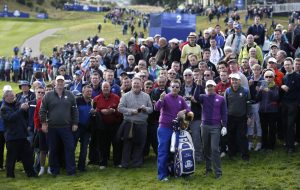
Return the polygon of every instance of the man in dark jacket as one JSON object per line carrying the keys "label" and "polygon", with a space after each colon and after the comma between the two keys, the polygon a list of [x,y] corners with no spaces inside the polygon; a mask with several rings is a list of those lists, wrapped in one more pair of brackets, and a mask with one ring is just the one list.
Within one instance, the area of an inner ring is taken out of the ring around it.
{"label": "man in dark jacket", "polygon": [[287,152],[292,154],[295,150],[295,131],[294,129],[295,125],[295,121],[297,114],[297,108],[299,104],[300,100],[300,75],[297,73],[293,71],[293,59],[291,58],[286,58],[284,62],[284,67],[286,71],[286,74],[283,79],[283,84],[281,87],[282,91],[283,89],[282,104],[282,110],[283,126],[285,127],[286,133],[286,142]]}
{"label": "man in dark jacket", "polygon": [[170,40],[169,43],[171,48],[170,51],[169,57],[168,59],[169,63],[173,63],[175,61],[180,62],[181,54],[181,52],[178,45],[179,41],[175,38],[174,38]]}
{"label": "man in dark jacket", "polygon": [[15,100],[15,94],[11,91],[5,91],[3,98],[4,99],[3,104],[1,108],[1,116],[4,122],[5,129],[6,129],[5,133],[6,147],[7,147],[6,162],[7,178],[14,178],[15,176],[14,171],[16,162],[19,157],[23,164],[26,173],[28,177],[36,177],[37,175],[33,168],[33,153],[29,143],[26,138],[27,138],[27,122],[25,116],[24,118],[24,114],[29,108],[28,103],[22,103],[20,108]]}
{"label": "man in dark jacket", "polygon": [[261,24],[260,23],[260,18],[257,14],[255,17],[255,21],[253,25],[252,25],[248,28],[247,35],[252,34],[254,37],[256,44],[262,47],[264,43],[265,35],[265,30],[263,25]]}
{"label": "man in dark jacket", "polygon": [[76,173],[75,156],[75,146],[73,132],[77,130],[78,126],[77,126],[79,118],[78,117],[78,111],[76,103],[75,96],[69,91],[64,89],[65,81],[63,76],[60,75],[56,77],[56,83],[55,90],[47,93],[44,97],[42,101],[42,105],[40,109],[40,117],[42,125],[42,131],[48,134],[49,149],[51,153],[49,157],[51,172],[54,176],[59,174],[60,166],[58,160],[58,140],[61,139],[62,140],[65,152],[66,164],[66,170],[68,175],[73,175]]}
{"label": "man in dark jacket", "polygon": [[168,44],[166,38],[163,37],[159,39],[159,48],[158,52],[157,52],[155,57],[157,62],[157,66],[158,65],[161,67],[167,66],[169,67],[170,62],[169,64],[168,59],[170,53],[170,49],[168,48]]}

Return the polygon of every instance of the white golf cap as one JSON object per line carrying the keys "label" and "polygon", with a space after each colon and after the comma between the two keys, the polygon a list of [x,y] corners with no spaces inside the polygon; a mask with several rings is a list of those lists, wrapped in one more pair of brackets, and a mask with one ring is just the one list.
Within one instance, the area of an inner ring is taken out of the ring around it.
{"label": "white golf cap", "polygon": [[61,80],[65,81],[65,80],[64,76],[60,75],[59,74],[56,78],[56,81]]}
{"label": "white golf cap", "polygon": [[9,85],[5,85],[3,88],[3,92],[8,91],[12,91],[13,90],[11,86]]}
{"label": "white golf cap", "polygon": [[206,87],[210,85],[216,86],[216,83],[212,80],[208,80],[206,83]]}
{"label": "white golf cap", "polygon": [[229,77],[230,78],[232,78],[240,80],[241,78],[239,74],[237,73],[232,73],[234,74],[230,74]]}
{"label": "white golf cap", "polygon": [[179,40],[175,38],[174,38],[170,40],[169,39],[169,43],[173,43],[178,44],[179,42]]}
{"label": "white golf cap", "polygon": [[154,42],[154,38],[152,37],[148,37],[147,36],[146,41]]}
{"label": "white golf cap", "polygon": [[269,62],[277,63],[277,60],[273,57],[272,57],[268,59],[268,63]]}

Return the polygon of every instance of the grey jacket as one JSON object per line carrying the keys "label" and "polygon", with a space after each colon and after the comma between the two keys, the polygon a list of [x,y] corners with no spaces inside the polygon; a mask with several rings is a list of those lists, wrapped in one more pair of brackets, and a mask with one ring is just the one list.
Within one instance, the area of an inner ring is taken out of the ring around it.
{"label": "grey jacket", "polygon": [[[128,92],[122,96],[118,107],[118,111],[122,113],[123,113],[124,119],[125,120],[127,120],[137,122],[145,123],[148,117],[148,114],[152,113],[153,109],[151,100],[149,95],[144,92],[141,91],[139,94],[136,94],[132,91],[130,91]],[[136,110],[142,106],[143,105],[146,107],[147,111],[145,112],[141,112],[136,115],[132,115],[132,111]]]}
{"label": "grey jacket", "polygon": [[64,89],[61,99],[55,91],[47,92],[42,101],[42,103],[39,114],[40,114],[41,123],[48,123],[48,126],[57,128],[60,127],[69,127],[74,124],[78,125],[79,117],[75,96],[69,91]]}

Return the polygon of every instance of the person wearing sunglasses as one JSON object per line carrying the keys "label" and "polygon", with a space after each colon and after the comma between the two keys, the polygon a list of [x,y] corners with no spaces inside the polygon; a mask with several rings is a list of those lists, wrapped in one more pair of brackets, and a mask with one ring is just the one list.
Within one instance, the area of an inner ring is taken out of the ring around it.
{"label": "person wearing sunglasses", "polygon": [[278,117],[279,105],[278,101],[279,99],[279,89],[277,85],[276,85],[274,81],[275,77],[275,73],[271,70],[267,70],[264,74],[264,81],[261,81],[256,95],[256,99],[259,103],[260,104],[259,109],[260,120],[262,131],[262,149],[269,151],[269,152],[273,150],[275,145],[276,139],[276,121],[277,121],[276,117]]}
{"label": "person wearing sunglasses", "polygon": [[156,103],[154,107],[156,111],[160,111],[159,124],[157,133],[158,141],[158,167],[157,165],[158,173],[158,180],[163,181],[168,181],[169,171],[168,172],[169,159],[170,153],[169,153],[171,138],[173,132],[172,125],[172,121],[177,117],[183,117],[184,114],[190,111],[190,109],[186,103],[183,97],[179,95],[181,84],[180,80],[173,80],[170,86],[171,92],[167,94],[164,92],[160,95],[160,99]]}
{"label": "person wearing sunglasses", "polygon": [[[186,69],[183,74],[183,83],[181,86],[180,95],[183,96],[187,104],[191,110],[194,114],[194,119],[190,123],[190,128],[192,132],[192,140],[194,145],[195,151],[195,161],[199,163],[204,160],[203,155],[202,144],[200,128],[201,120],[201,105],[200,105],[194,100],[193,96],[196,88],[196,84],[193,79],[193,73],[191,69]],[[202,89],[201,93],[204,94],[204,89]]]}

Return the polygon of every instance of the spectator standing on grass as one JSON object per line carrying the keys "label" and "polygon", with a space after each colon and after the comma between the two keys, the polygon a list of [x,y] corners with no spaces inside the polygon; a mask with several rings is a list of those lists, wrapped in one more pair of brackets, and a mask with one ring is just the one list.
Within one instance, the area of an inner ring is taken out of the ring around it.
{"label": "spectator standing on grass", "polygon": [[247,102],[250,97],[249,90],[241,86],[241,78],[238,73],[234,73],[229,76],[231,79],[231,87],[226,90],[224,96],[227,104],[228,110],[228,144],[229,158],[235,156],[239,149],[240,153],[241,152],[243,160],[248,161],[249,159],[248,147],[247,134]]}
{"label": "spectator standing on grass", "polygon": [[[0,171],[4,170],[4,157],[5,141],[5,130],[4,121],[2,117],[0,117]],[[3,88],[3,93],[5,93],[7,91],[12,91],[12,87],[9,85],[5,85]],[[0,108],[2,107],[3,101],[1,98],[0,103]]]}
{"label": "spectator standing on grass", "polygon": [[300,102],[300,75],[293,70],[293,59],[289,57],[285,59],[284,63],[284,67],[286,71],[286,74],[283,79],[283,84],[281,87],[282,91],[283,89],[282,104],[282,114],[283,124],[286,130],[286,139],[285,137],[286,143],[287,153],[291,153],[295,152],[295,144],[294,146],[295,140],[295,121],[297,114],[297,108]]}
{"label": "spectator standing on grass", "polygon": [[90,120],[90,112],[92,108],[92,102],[91,104],[92,96],[92,87],[88,85],[87,85],[82,88],[82,96],[77,97],[76,100],[77,105],[79,114],[79,118],[78,129],[75,134],[75,146],[76,148],[79,141],[80,145],[80,151],[77,166],[78,170],[82,172],[86,170],[86,163],[87,151],[90,138],[90,132],[88,131],[88,127]]}
{"label": "spectator standing on grass", "polygon": [[264,77],[266,84],[267,85],[262,85],[263,83],[259,86],[258,87],[258,91],[256,95],[256,98],[260,105],[259,109],[260,119],[262,131],[262,149],[272,151],[274,148],[276,141],[276,121],[277,121],[276,117],[279,117],[278,113],[279,107],[279,102],[278,104],[279,96],[279,89],[277,85],[276,85],[274,81],[275,75],[273,71],[272,70],[268,70],[264,72]]}
{"label": "spectator standing on grass", "polygon": [[13,82],[18,82],[20,74],[21,64],[21,62],[18,56],[17,55],[13,57],[11,61],[12,62],[13,78]]}
{"label": "spectator standing on grass", "polygon": [[73,94],[70,91],[64,90],[65,81],[63,76],[60,75],[56,77],[56,85],[54,91],[48,92],[45,96],[42,101],[42,105],[40,109],[40,116],[42,127],[43,132],[47,133],[50,154],[49,159],[50,166],[51,172],[54,176],[58,175],[60,167],[58,160],[58,139],[62,140],[64,148],[66,161],[66,170],[68,175],[73,175],[76,173],[75,156],[75,148],[74,137],[72,132],[76,131],[78,127],[78,111],[75,98]]}
{"label": "spectator standing on grass", "polygon": [[10,59],[5,59],[5,57],[3,58],[5,62],[5,68],[4,66],[5,74],[5,80],[6,82],[10,82],[11,76],[10,76],[12,64],[11,63],[9,60]]}
{"label": "spectator standing on grass", "polygon": [[12,90],[8,90],[4,92],[3,101],[0,113],[2,118],[4,122],[5,130],[5,136],[7,152],[6,155],[6,176],[9,178],[15,178],[14,169],[15,171],[15,165],[18,158],[22,161],[24,169],[28,177],[36,177],[37,175],[33,168],[33,153],[29,143],[26,138],[27,138],[27,123],[24,112],[25,114],[29,108],[28,103],[22,103],[19,107],[19,105],[15,100],[15,96]]}
{"label": "spectator standing on grass", "polygon": [[112,144],[113,147],[113,160],[114,166],[120,167],[122,155],[121,153],[122,151],[121,145],[116,139],[116,135],[120,125],[122,121],[122,114],[117,111],[118,106],[120,101],[120,97],[116,94],[112,92],[110,82],[103,82],[101,88],[102,86],[102,91],[99,95],[95,97],[93,102],[96,106],[96,111],[101,115],[102,121],[102,130],[100,130],[99,139],[99,146],[101,158],[100,163],[100,170],[105,169],[108,165],[108,161]]}
{"label": "spectator standing on grass", "polygon": [[254,19],[254,24],[249,27],[247,33],[247,35],[251,34],[252,36],[253,34],[254,40],[258,46],[262,47],[264,43],[265,35],[265,31],[264,27],[260,22],[261,19],[259,15],[256,15]]}
{"label": "spectator standing on grass", "polygon": [[[118,107],[118,111],[124,115],[124,120],[120,127],[119,131],[120,135],[119,136],[123,141],[122,161],[121,164],[123,168],[128,168],[129,166],[136,167],[141,167],[143,163],[143,152],[147,134],[147,122],[148,114],[152,113],[153,109],[151,100],[149,95],[141,91],[142,87],[142,80],[135,76],[132,80],[132,90],[123,95],[121,99]],[[129,164],[132,159],[132,165]]]}

